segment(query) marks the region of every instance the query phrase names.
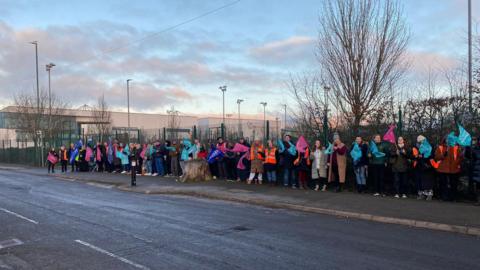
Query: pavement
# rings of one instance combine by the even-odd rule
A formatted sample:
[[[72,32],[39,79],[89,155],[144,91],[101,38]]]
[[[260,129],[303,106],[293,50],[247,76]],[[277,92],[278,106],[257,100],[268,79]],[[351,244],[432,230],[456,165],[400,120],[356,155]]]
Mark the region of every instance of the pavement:
[[[273,187],[266,185],[247,185],[243,183],[218,180],[206,182],[182,183],[171,177],[137,176],[137,187],[130,187],[130,175],[89,172],[82,172],[47,174],[45,169],[32,167],[22,167],[6,164],[0,164],[0,170],[9,170],[20,171],[33,175],[45,176],[61,180],[82,182],[99,187],[118,189],[124,191],[146,194],[158,194],[191,196],[235,202],[267,207],[293,210],[386,223],[458,233],[476,236],[480,236],[480,208],[470,203],[457,203],[437,201],[419,201],[414,198],[398,199],[391,197],[374,197],[370,194],[359,194],[347,191],[339,193],[329,192],[318,192],[311,190],[294,190],[282,187]]]
[[[0,170],[0,269],[83,269],[252,269],[472,269],[476,269],[480,263],[478,254],[479,238],[466,235],[306,212],[256,206],[255,204],[235,203],[219,200],[209,200],[190,196],[148,195],[118,190],[116,185],[89,181],[80,181],[58,176],[37,175],[23,168]],[[242,194],[251,188],[233,183],[231,188],[224,188],[232,194]],[[139,182],[141,188],[149,181],[165,182],[174,187],[174,180],[141,178]],[[338,194],[313,194],[288,190],[289,194],[325,197]],[[389,199],[379,199],[376,204],[384,204]],[[350,196],[365,197],[345,193],[340,196]],[[209,183],[204,186],[216,187],[216,183]],[[272,188],[276,193],[288,192]],[[123,176],[110,176],[115,180]],[[184,185],[192,188],[198,185]],[[87,174],[80,174],[86,179]],[[75,174],[71,177],[81,178]]]

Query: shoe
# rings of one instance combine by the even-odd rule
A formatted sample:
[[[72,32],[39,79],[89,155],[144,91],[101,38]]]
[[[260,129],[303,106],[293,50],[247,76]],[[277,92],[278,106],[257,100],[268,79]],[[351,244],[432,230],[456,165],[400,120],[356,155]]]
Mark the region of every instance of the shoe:
[[[380,193],[374,193],[373,196],[380,196]]]
[[[400,198],[399,194],[395,194],[395,196],[394,197],[398,199],[399,198]]]
[[[213,179],[216,180],[218,178],[215,176],[213,176]]]
[[[319,190],[319,185],[316,185],[314,190],[317,191]]]
[[[406,194],[403,194],[402,197],[404,199],[408,198]]]
[[[426,196],[426,200],[428,201],[432,200],[433,195],[430,195],[430,194]]]
[[[292,185],[292,189],[296,189],[298,188],[294,185]]]
[[[123,174],[128,173],[126,171],[122,171],[121,174]]]
[[[158,176],[158,173],[153,173],[152,176]]]
[[[327,190],[327,185],[323,185],[322,189],[322,193],[323,192]]]

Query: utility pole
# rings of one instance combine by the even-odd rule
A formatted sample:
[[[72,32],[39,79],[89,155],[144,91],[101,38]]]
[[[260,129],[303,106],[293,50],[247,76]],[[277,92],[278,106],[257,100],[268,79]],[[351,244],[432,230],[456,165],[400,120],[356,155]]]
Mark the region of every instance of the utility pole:
[[[35,158],[36,162],[38,157],[40,159],[39,164],[42,165],[42,153],[38,154],[38,143],[40,142],[38,139],[38,127],[40,115],[40,107],[39,86],[39,77],[38,56],[38,43],[37,41],[33,41],[29,43],[35,45],[35,49],[36,69],[36,81],[37,101],[37,116],[36,118],[34,131],[35,133],[35,143],[34,141],[35,147]]]
[[[52,111],[52,107],[51,90],[51,70],[55,65],[54,63],[50,63],[46,65],[46,70],[48,73],[48,87],[49,105],[49,115],[51,118]]]
[[[260,102],[261,105],[263,105],[264,111],[264,117],[263,121],[264,127],[264,137],[266,138],[267,133],[266,122],[266,108],[267,102]]]
[[[128,137],[128,141],[130,144],[130,108],[129,91],[129,84],[132,79],[127,79],[127,107],[128,129],[127,135]]]
[[[469,103],[469,109],[470,117],[473,117],[472,92],[472,5],[471,0],[468,0],[468,83]]]
[[[240,111],[240,107],[241,103],[245,100],[241,99],[237,99],[238,109],[238,131],[239,137],[243,137],[242,130],[241,120]]]
[[[282,105],[284,108],[284,130],[286,133],[287,125],[287,104],[282,104]]]

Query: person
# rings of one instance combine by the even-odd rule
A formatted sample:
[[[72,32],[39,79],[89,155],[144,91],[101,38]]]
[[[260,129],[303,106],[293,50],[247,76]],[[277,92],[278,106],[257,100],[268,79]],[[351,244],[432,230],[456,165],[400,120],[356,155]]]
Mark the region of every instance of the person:
[[[466,152],[467,156],[466,157],[470,159],[471,163],[471,175],[472,179],[474,182],[476,187],[474,190],[476,194],[475,196],[476,198],[476,205],[480,207],[480,137],[477,137],[472,139],[472,145],[470,151]]]
[[[172,143],[171,151],[169,151],[170,167],[170,171],[172,176],[176,177],[180,175],[179,163],[180,147],[175,140]]]
[[[104,166],[106,158],[106,151],[103,145],[99,142],[96,145],[96,147],[94,153],[95,159],[97,166],[97,171],[99,172],[103,172],[104,170]]]
[[[47,155],[48,173],[55,173],[55,165],[58,161],[58,155],[56,151],[55,152],[55,148],[51,148]]]
[[[317,191],[321,188],[322,191],[326,191],[327,185],[327,165],[328,157],[325,151],[325,147],[321,145],[320,139],[315,141],[314,149],[310,155],[310,159],[312,160],[311,177],[315,184],[314,190]]]
[[[250,166],[251,164],[249,159],[244,157],[248,156],[248,151],[246,152],[236,152],[236,160],[237,167],[236,165],[237,171],[237,182],[244,181],[248,180],[250,170]],[[245,146],[249,148],[251,147],[249,143],[243,138],[240,138],[238,142],[240,144]],[[239,161],[240,162],[242,162],[243,166],[243,168],[238,168]]]
[[[71,157],[72,157],[72,154],[73,156],[76,150],[75,146],[72,142],[70,145],[68,156]],[[74,159],[71,163],[71,172],[74,172],[75,170],[76,161]],[[78,172],[78,167],[77,170]]]
[[[386,145],[382,140],[380,134],[376,134],[373,139],[373,144],[375,145],[370,146],[370,151],[369,155],[370,159],[369,162],[372,174],[375,190],[374,196],[385,196],[384,189],[385,173],[385,169],[387,166],[387,153],[388,149]],[[375,153],[372,151],[372,147],[377,150]]]
[[[60,148],[59,155],[60,155],[61,171],[62,173],[66,173],[67,171],[67,167],[69,159],[69,152],[65,147],[63,144]]]
[[[356,182],[357,192],[360,193],[366,191],[366,184],[368,164],[368,146],[363,140],[361,136],[357,136],[350,152],[351,157],[352,155],[354,171]],[[358,149],[354,146],[357,145]]]
[[[343,190],[343,186],[345,182],[346,176],[346,156],[347,148],[341,140],[339,135],[335,134],[333,138],[334,142],[333,151],[329,158],[329,166],[330,170],[329,175],[329,182],[333,182],[335,186],[335,192],[340,192]]]
[[[145,162],[145,175],[150,176],[151,176],[153,171],[152,168],[152,157],[153,149],[151,144],[145,144],[144,146],[146,150],[145,151],[145,159],[144,164]]]
[[[248,179],[247,184],[251,184],[257,174],[257,180],[259,184],[262,184],[263,164],[263,162],[265,158],[264,148],[259,139],[256,139],[250,149],[250,157],[251,165],[250,174]]]
[[[204,145],[202,144],[198,147],[199,151],[197,151],[197,159],[206,160],[208,153],[206,150]]]
[[[443,138],[440,145],[437,148],[435,152],[434,158],[437,164],[436,170],[438,173],[439,178],[440,196],[441,200],[448,201],[453,201],[457,200],[457,192],[459,177],[461,170],[461,165],[463,158],[462,150],[458,144],[457,145],[456,140],[451,134],[447,138]]]
[[[267,141],[267,146],[265,149],[265,155],[264,170],[266,174],[268,183],[273,186],[276,182],[277,158],[278,152],[271,139]]]
[[[297,157],[294,162],[295,167],[296,166],[298,174],[298,181],[299,189],[308,189],[307,182],[307,174],[310,170],[310,150],[307,145],[307,147],[302,151],[298,151],[298,153]]]
[[[224,157],[226,167],[227,179],[227,180],[232,181],[233,181],[237,178],[236,171],[237,173],[236,166],[236,156],[235,152],[231,151],[234,147],[232,143],[228,142],[230,143],[227,143],[227,150]]]
[[[412,156],[413,164],[412,164],[415,177],[416,186],[417,194],[417,199],[420,200],[422,199],[431,200],[433,196],[433,187],[434,171],[431,161],[430,163],[431,153],[431,145],[429,148],[428,140],[422,135],[417,136],[417,144],[412,149]]]
[[[396,145],[391,149],[390,156],[390,160],[394,177],[395,198],[407,198],[406,191],[407,178],[407,174],[409,166],[409,156],[410,156],[404,137],[398,137]]]
[[[153,174],[151,175],[156,176],[158,175],[163,176],[164,174],[163,157],[162,148],[160,144],[161,143],[157,141],[155,144],[154,148],[153,157],[154,167],[155,169]]]
[[[284,187],[286,187],[290,186],[295,189],[296,187],[296,181],[295,177],[293,173],[294,166],[293,164],[296,153],[292,153],[287,150],[293,145],[291,141],[291,136],[287,134],[284,137],[283,144],[285,148],[280,154],[280,161],[279,163],[283,171],[283,181]]]
[[[227,177],[226,165],[226,161],[224,157],[226,153],[227,149],[227,144],[222,137],[218,137],[217,140],[216,149],[220,150],[223,154],[223,156],[216,159],[216,165],[218,176],[218,177],[222,179],[226,179]]]
[[[77,158],[77,169],[78,169],[82,172],[88,172],[89,170],[89,165],[87,160],[86,159],[86,146],[82,144],[81,148],[78,153]]]

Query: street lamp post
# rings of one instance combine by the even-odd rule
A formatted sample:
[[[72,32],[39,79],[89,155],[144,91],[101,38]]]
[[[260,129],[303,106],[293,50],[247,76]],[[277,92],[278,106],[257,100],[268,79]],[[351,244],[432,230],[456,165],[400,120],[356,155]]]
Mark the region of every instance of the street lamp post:
[[[222,119],[222,123],[225,124],[225,93],[227,89],[227,86],[223,85],[225,86],[220,86],[219,88],[222,92],[222,97],[223,103],[222,102],[223,110],[222,116],[223,115]]]
[[[287,125],[287,104],[282,104],[282,105],[284,109],[284,130],[286,133]]]
[[[267,133],[266,126],[266,108],[267,102],[260,102],[261,105],[263,105],[264,111],[264,117],[263,121],[264,127],[264,137],[266,138]]]
[[[240,137],[243,137],[241,124],[240,107],[241,103],[245,100],[241,99],[237,99],[238,109],[238,133]]]
[[[55,65],[54,63],[50,63],[46,65],[46,70],[48,73],[48,88],[49,106],[49,115],[51,118],[52,111],[52,107],[51,90],[51,70]]]
[[[37,113],[41,112],[40,111],[40,105],[39,88],[39,76],[38,59],[38,43],[37,41],[33,41],[29,43],[32,44],[35,46],[36,68],[36,81],[37,99]]]
[[[130,108],[129,91],[129,85],[131,80],[132,82],[132,79],[128,79],[126,80],[127,84],[127,109],[128,133],[127,132],[128,139],[129,144],[130,142]]]
[[[471,0],[468,0],[468,84],[469,104],[469,109],[470,117],[473,117],[472,92],[472,10],[472,5]]]

